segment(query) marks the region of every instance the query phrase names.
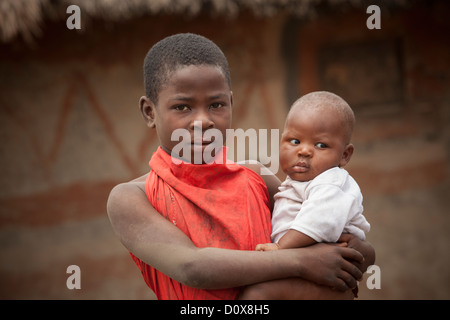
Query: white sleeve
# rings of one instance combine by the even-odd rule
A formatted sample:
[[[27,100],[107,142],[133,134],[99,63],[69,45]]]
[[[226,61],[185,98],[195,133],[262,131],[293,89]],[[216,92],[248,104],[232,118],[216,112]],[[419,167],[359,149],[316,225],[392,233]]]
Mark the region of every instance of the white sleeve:
[[[343,192],[341,188],[335,185],[327,185],[322,184],[312,187],[308,195],[308,199],[303,202],[300,212],[296,217],[291,226],[291,228],[309,236],[318,242],[336,242],[343,232],[348,222],[354,217],[362,212],[362,199],[355,198],[353,195]]]

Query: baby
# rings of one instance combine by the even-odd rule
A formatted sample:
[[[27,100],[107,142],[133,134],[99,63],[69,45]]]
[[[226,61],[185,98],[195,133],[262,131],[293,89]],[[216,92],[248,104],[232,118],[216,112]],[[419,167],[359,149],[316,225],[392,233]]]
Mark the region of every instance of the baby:
[[[332,93],[322,91],[308,94],[297,100],[289,111],[282,136],[280,148],[280,166],[288,176],[279,188],[279,192],[274,196],[275,202],[272,219],[272,232],[271,239],[273,243],[257,245],[256,250],[264,251],[280,249],[304,247],[319,242],[336,242],[343,233],[350,233],[363,240],[371,227],[363,215],[362,196],[358,185],[343,167],[348,163],[353,153],[354,147],[350,142],[355,120],[353,112],[348,104],[340,97]]]

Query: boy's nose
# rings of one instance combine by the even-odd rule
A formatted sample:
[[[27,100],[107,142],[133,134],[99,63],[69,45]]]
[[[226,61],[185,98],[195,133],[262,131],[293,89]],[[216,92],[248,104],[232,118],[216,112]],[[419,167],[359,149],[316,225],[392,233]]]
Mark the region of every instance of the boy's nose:
[[[207,115],[203,113],[199,113],[192,121],[190,126],[191,126],[192,131],[195,128],[203,130],[206,130],[214,127],[214,123]]]

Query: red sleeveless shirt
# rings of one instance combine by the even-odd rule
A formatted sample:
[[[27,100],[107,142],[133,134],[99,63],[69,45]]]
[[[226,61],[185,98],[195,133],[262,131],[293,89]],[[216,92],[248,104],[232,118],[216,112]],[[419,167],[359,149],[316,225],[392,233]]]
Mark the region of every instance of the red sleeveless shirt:
[[[270,203],[267,188],[261,177],[251,170],[228,160],[226,164],[208,164],[196,165],[183,162],[179,164],[173,163],[172,157],[159,147],[150,160],[151,170],[146,180],[145,188],[147,196],[150,202],[158,212],[184,232],[197,247],[213,247],[242,250],[254,250],[257,244],[270,242],[271,225],[270,220]],[[158,299],[200,299],[204,300],[221,299],[235,299],[239,293],[239,288],[235,288],[215,290],[205,290],[188,287],[170,278],[161,272],[148,265],[130,253],[141,272],[147,285],[154,291]]]

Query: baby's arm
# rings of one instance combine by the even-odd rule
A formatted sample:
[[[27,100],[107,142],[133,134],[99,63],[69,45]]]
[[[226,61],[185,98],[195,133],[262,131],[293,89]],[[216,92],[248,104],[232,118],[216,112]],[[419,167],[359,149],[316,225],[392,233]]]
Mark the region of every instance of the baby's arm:
[[[310,237],[305,234],[300,232],[293,229],[291,229],[286,232],[287,233],[281,237],[278,243],[274,243],[258,244],[255,250],[260,251],[269,251],[281,249],[297,248],[306,247],[313,244],[318,243],[314,239]]]
[[[297,248],[306,247],[313,244],[317,243],[314,239],[310,237],[303,233],[293,229],[291,229],[286,232],[286,234],[282,236],[278,242],[279,247],[280,249]]]

